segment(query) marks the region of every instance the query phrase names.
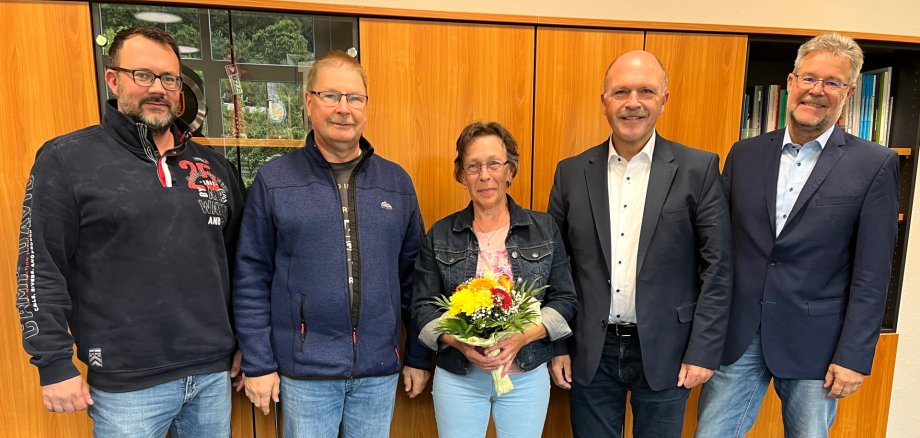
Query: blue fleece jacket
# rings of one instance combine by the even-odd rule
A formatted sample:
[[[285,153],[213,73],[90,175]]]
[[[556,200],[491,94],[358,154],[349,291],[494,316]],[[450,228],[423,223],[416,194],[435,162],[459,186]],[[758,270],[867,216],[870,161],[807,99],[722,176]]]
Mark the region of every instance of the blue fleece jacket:
[[[417,329],[407,316],[414,264],[424,229],[414,188],[407,173],[396,164],[375,155],[368,141],[361,138],[362,158],[354,172],[349,196],[357,218],[357,244],[360,256],[360,273],[355,276],[355,299],[349,300],[343,218],[340,200],[332,169],[316,146],[311,131],[303,148],[263,165],[250,189],[239,238],[233,297],[236,327],[243,356],[242,369],[249,376],[265,375],[275,371],[290,378],[327,379],[386,375],[399,372],[400,319],[407,323],[406,365],[429,370],[432,356],[417,340]],[[357,311],[357,323],[353,325],[352,310]]]

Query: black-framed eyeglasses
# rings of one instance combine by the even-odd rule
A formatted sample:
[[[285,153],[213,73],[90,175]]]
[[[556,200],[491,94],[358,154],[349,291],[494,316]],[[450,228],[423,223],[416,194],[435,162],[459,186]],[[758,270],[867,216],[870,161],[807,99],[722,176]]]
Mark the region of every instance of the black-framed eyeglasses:
[[[342,93],[334,91],[320,91],[308,90],[309,93],[318,97],[322,102],[328,106],[333,106],[338,105],[344,95],[347,104],[351,107],[357,109],[361,109],[365,107],[369,97],[365,95],[353,93]]]
[[[484,166],[486,168],[491,172],[496,172],[501,170],[504,166],[511,161],[488,161],[490,162],[483,163],[475,162],[464,165],[463,168],[464,172],[469,175],[475,175],[480,174],[481,170]]]
[[[113,66],[108,69],[131,74],[134,83],[139,86],[148,87],[152,86],[156,79],[160,79],[162,85],[165,90],[172,91],[176,91],[182,89],[182,78],[179,76],[167,74],[158,75],[146,69],[140,69],[134,70]]]
[[[846,88],[849,84],[834,80],[820,79],[806,75],[798,75],[794,74],[798,87],[804,90],[809,90],[815,87],[819,82],[823,83],[823,86],[826,91],[839,92]]]

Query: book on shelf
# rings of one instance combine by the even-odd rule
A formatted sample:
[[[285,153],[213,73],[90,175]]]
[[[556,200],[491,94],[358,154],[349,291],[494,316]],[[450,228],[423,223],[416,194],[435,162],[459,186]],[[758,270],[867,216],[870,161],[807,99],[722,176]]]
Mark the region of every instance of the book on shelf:
[[[893,99],[891,95],[892,67],[882,68],[861,73],[855,84],[855,90],[848,100],[843,114],[838,123],[844,131],[861,138],[887,146],[890,128]]]

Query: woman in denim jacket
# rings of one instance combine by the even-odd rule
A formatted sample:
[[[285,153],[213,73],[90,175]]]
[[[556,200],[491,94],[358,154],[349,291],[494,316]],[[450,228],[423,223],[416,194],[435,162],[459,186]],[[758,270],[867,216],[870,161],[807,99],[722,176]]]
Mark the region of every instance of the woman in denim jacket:
[[[519,156],[515,140],[505,128],[497,123],[476,122],[464,128],[457,141],[457,156],[454,161],[454,178],[468,189],[472,201],[467,207],[435,223],[422,243],[415,270],[416,282],[412,303],[412,314],[421,331],[419,339],[438,354],[433,384],[433,399],[440,438],[485,436],[491,411],[499,437],[541,437],[549,399],[550,385],[546,364],[553,356],[553,342],[568,337],[572,333],[568,323],[576,311],[576,297],[568,259],[558,227],[548,214],[527,210],[518,206],[506,192],[517,172]],[[459,283],[490,271],[529,281],[536,279],[538,286],[548,285],[537,297],[541,302],[541,323],[505,339],[485,350],[464,344],[451,335],[439,333],[437,325],[442,312],[430,299],[454,291]],[[504,365],[514,385],[514,390],[496,398],[489,372],[495,370]],[[501,351],[496,357],[487,355],[494,350]]]

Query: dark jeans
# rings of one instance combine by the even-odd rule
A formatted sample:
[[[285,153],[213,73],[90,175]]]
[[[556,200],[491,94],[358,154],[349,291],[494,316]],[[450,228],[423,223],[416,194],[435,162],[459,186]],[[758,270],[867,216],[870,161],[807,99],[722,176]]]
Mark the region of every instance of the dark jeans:
[[[590,385],[583,386],[573,382],[570,393],[571,421],[575,438],[622,437],[623,433],[627,394],[631,393],[630,402],[634,419],[633,426],[633,436],[638,438],[681,437],[686,403],[690,390],[676,387],[677,375],[674,376],[675,386],[661,391],[654,391],[649,387],[643,369],[638,336],[619,336],[608,332],[598,370]]]

